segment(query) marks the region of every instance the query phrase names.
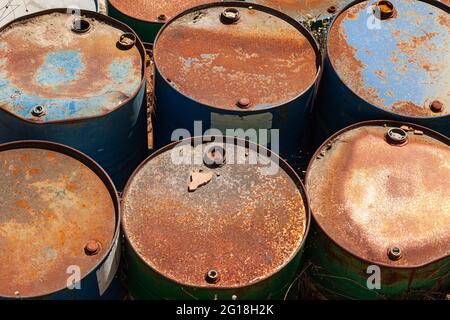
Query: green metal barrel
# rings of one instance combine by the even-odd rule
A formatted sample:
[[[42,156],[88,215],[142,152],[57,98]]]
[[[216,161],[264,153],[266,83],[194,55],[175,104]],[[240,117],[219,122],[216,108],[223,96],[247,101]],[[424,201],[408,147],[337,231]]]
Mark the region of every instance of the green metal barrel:
[[[306,185],[311,201],[311,210],[315,221],[307,248],[308,272],[308,285],[319,291],[323,297],[334,299],[372,299],[443,298],[450,285],[450,139],[423,127],[398,122],[372,121],[354,125],[339,132],[322,145],[313,158],[307,171]]]
[[[126,251],[129,294],[135,299],[199,299],[203,300],[270,299],[283,299],[296,297],[298,293],[298,273],[305,239],[308,231],[310,219],[308,201],[300,179],[288,165],[277,156],[254,144],[228,137],[226,141],[193,138],[171,144],[155,153],[140,166],[130,180],[123,195],[122,207],[124,211],[122,225],[126,240]]]
[[[106,0],[108,15],[129,25],[138,35],[142,41],[146,42],[153,43],[159,30],[164,24],[166,22],[177,14],[189,8],[210,2],[212,2],[207,0],[150,0]]]

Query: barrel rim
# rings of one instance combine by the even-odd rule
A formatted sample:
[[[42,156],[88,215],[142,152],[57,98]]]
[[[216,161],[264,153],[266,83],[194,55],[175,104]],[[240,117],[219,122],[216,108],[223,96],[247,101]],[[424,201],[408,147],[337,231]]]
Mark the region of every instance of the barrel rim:
[[[162,73],[160,70],[156,58],[153,59],[154,63],[155,72],[162,78],[166,85],[174,90],[185,98],[199,105],[210,108],[214,110],[237,112],[244,114],[258,113],[272,110],[291,103],[294,102],[304,95],[313,88],[318,86],[323,67],[323,58],[324,56],[317,41],[310,31],[305,28],[302,24],[286,14],[273,8],[257,4],[241,1],[226,1],[222,2],[213,2],[193,7],[179,13],[165,23],[158,32],[153,43],[155,49],[159,39],[165,29],[175,21],[188,14],[205,9],[216,7],[242,7],[246,8],[251,7],[258,10],[272,15],[284,21],[289,24],[302,34],[311,45],[316,55],[316,73],[314,78],[310,85],[297,95],[289,100],[272,104],[264,108],[252,109],[228,109],[199,102],[194,98],[186,94],[173,86]]]
[[[333,18],[328,28],[327,34],[326,47],[326,59],[330,64],[332,66],[332,70],[336,75],[339,80],[343,86],[347,89],[355,96],[362,100],[369,105],[374,108],[380,111],[385,112],[390,116],[394,116],[401,117],[405,121],[426,120],[430,120],[446,118],[450,118],[450,114],[439,115],[435,116],[415,116],[405,115],[391,111],[391,110],[380,107],[368,101],[364,98],[359,95],[343,81],[341,76],[336,70],[335,66],[330,56],[329,47],[329,35],[337,19],[350,8],[360,3],[365,2],[370,2],[370,0],[355,0],[348,4],[337,13]],[[439,1],[433,0],[413,0],[426,3],[443,10],[450,15],[450,6],[448,6],[444,3]]]
[[[312,217],[309,197],[305,186],[295,170],[282,158],[274,152],[260,145],[253,142],[236,137],[224,136],[225,141],[234,141],[234,146],[238,143],[242,143],[246,146],[258,147],[258,153],[262,152],[270,156],[275,156],[279,162],[278,166],[288,175],[299,191],[305,208],[306,224],[303,237],[301,242],[291,256],[280,266],[271,273],[257,280],[241,286],[215,287],[211,285],[197,286],[182,283],[164,274],[157,270],[152,266],[137,252],[129,238],[127,230],[125,228],[125,215],[122,211],[121,224],[122,232],[128,248],[130,248],[143,265],[144,265],[161,277],[181,286],[196,289],[201,289],[223,291],[241,289],[255,286],[268,280],[274,277],[284,269],[299,256],[304,248],[309,233]],[[123,191],[122,196],[121,207],[123,206],[130,187],[134,179],[139,173],[151,160],[164,153],[171,150],[181,143],[191,142],[207,143],[206,139],[211,139],[215,136],[195,136],[193,137],[175,141],[163,147],[156,151],[141,163],[136,169],[130,177]]]
[[[99,21],[102,21],[133,34],[136,36],[136,46],[141,56],[142,69],[141,72],[141,81],[139,85],[132,95],[113,109],[99,115],[62,120],[53,120],[42,122],[38,122],[18,116],[17,114],[3,108],[0,108],[0,110],[9,114],[15,118],[28,123],[36,125],[76,123],[87,121],[93,119],[98,119],[106,117],[118,110],[123,108],[137,97],[142,88],[146,83],[145,75],[147,67],[145,60],[145,50],[142,41],[132,28],[125,24],[113,18],[95,11],[85,10],[80,10],[81,15],[90,18],[94,18]],[[67,14],[68,10],[73,10],[73,8],[53,8],[33,13],[19,17],[0,27],[0,33],[1,33],[15,23],[19,23],[30,19],[55,13],[63,13]]]
[[[109,245],[102,255],[104,255],[94,267],[86,273],[86,275],[80,279],[80,284],[85,279],[92,275],[94,271],[101,267],[110,256],[112,249],[115,244],[119,240],[121,220],[122,216],[120,202],[117,190],[112,180],[103,168],[94,160],[90,157],[74,148],[58,143],[41,140],[23,140],[21,141],[16,141],[0,144],[0,152],[18,149],[38,149],[56,152],[67,156],[82,163],[100,179],[107,189],[111,197],[113,204],[115,213],[116,221],[115,231]],[[53,292],[35,296],[20,296],[20,299],[41,299],[46,297],[50,297],[54,295],[68,290],[67,286],[63,286],[63,287]],[[14,296],[0,296],[2,298],[10,299],[12,300],[18,298]],[[120,242],[117,248],[117,250],[120,250]]]
[[[421,130],[425,134],[450,146],[450,138],[438,132],[423,126],[403,121],[387,120],[368,120],[370,121],[365,121],[354,124],[340,130],[323,142],[312,157],[307,169],[305,177],[305,186],[308,186],[309,177],[313,164],[324,148],[331,142],[341,135],[349,131],[359,128],[372,125],[381,126],[386,125],[390,125],[399,127],[404,125]],[[349,254],[356,259],[372,265],[377,265],[383,267],[399,270],[408,270],[421,268],[446,259],[450,257],[450,254],[444,255],[442,257],[438,257],[428,262],[422,264],[412,265],[393,265],[368,259],[361,257],[355,252],[347,248],[339,243],[327,232],[323,226],[315,217],[313,210],[311,208],[311,215],[315,225],[319,227],[319,231],[327,237],[334,244],[345,252]]]

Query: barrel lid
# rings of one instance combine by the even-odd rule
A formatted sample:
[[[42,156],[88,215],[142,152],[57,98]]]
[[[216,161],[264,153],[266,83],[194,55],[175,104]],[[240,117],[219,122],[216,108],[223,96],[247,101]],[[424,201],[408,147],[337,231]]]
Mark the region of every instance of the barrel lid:
[[[450,94],[448,89],[450,85],[450,66],[448,62],[450,58],[450,8],[436,1],[395,0],[391,2],[387,1],[358,1],[342,12],[334,21],[328,36],[328,52],[330,60],[340,79],[356,94],[373,105],[393,113],[411,117],[437,117],[450,114]]]
[[[253,284],[267,278],[284,267],[299,251],[303,244],[309,223],[309,210],[301,181],[287,164],[276,156],[267,157],[267,152],[258,154],[254,144],[234,143],[232,138],[226,142],[208,142],[193,144],[194,139],[172,144],[147,159],[130,180],[124,193],[122,205],[123,215],[122,223],[125,234],[134,251],[152,269],[175,282],[192,287],[236,288]],[[204,164],[203,159],[214,150],[220,154],[225,150],[225,165],[214,168]],[[216,283],[207,277],[208,271],[215,271],[220,279]]]
[[[203,104],[216,108],[242,110],[266,109],[292,100],[302,94],[313,85],[318,74],[320,54],[312,37],[301,25],[282,13],[266,7],[238,2],[231,2],[226,4],[220,3],[209,4],[189,10],[181,14],[165,25],[156,39],[154,53],[156,67],[168,83],[183,94]],[[238,107],[240,101],[246,101],[244,108]]]
[[[77,272],[79,266],[81,279],[91,272],[105,257],[112,243],[118,224],[116,215],[117,199],[112,198],[114,188],[100,177],[95,171],[102,170],[75,151],[58,145],[39,142],[24,142],[4,145],[0,146],[0,173],[2,177],[0,188],[0,279],[0,297],[25,298],[45,296],[66,288],[69,277]],[[89,255],[85,248],[90,241],[100,245],[100,250],[97,254]]]
[[[283,12],[298,21],[302,21],[306,20],[310,17],[320,19],[326,19],[331,17],[346,6],[349,3],[353,0],[245,0],[248,2],[252,2],[267,6]]]
[[[124,34],[132,32],[128,27],[95,12],[83,11],[81,21],[74,16],[66,14],[66,9],[54,9],[20,18],[0,29],[0,102],[1,108],[24,120],[40,123],[79,119],[105,115],[121,106],[137,94],[143,80],[143,49],[136,45],[130,46],[124,42],[136,40],[134,33],[125,35],[126,39],[120,37]],[[78,33],[72,30],[73,25],[78,28]]]
[[[179,13],[187,9],[210,2],[213,2],[209,0],[107,0],[110,5],[123,14],[135,19],[147,22],[160,23],[164,23],[175,16]]]
[[[424,265],[450,255],[450,171],[450,140],[430,130],[415,125],[376,121],[358,124],[343,130],[324,144],[315,155],[307,172],[306,183],[308,193],[311,198],[311,210],[315,219],[323,231],[336,243],[359,258],[375,264],[397,267],[415,267]]]

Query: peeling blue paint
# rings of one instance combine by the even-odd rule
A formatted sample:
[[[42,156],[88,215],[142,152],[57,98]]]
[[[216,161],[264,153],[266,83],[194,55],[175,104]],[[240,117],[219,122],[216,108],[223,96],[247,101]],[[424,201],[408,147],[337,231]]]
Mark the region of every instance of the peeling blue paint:
[[[131,69],[132,71],[133,67],[132,62],[128,59],[114,59],[109,68],[109,75],[112,80],[116,83],[123,83],[129,81],[129,74]]]
[[[81,50],[73,50],[71,51],[62,51],[52,52],[47,55],[43,64],[37,71],[35,81],[44,86],[59,86],[67,84],[69,82],[78,80],[80,77],[80,73],[84,70],[84,66],[81,60]]]
[[[88,117],[92,117],[104,114],[108,110],[113,110],[117,105],[132,96],[140,85],[141,78],[129,76],[134,73],[134,67],[131,59],[115,59],[109,68],[111,81],[98,92],[91,93],[89,97],[74,99],[69,97],[65,98],[54,98],[28,94],[11,82],[4,68],[7,59],[0,59],[0,103],[3,108],[23,118],[36,120],[30,111],[37,105],[43,105],[47,110],[46,114],[38,120],[42,122],[67,120]],[[71,81],[77,81],[84,69],[82,64],[80,50],[75,51],[61,51],[50,53],[42,66],[37,70],[35,79],[41,86],[65,86]],[[123,83],[127,83],[125,92],[118,91],[117,86],[121,84],[123,89]]]
[[[419,106],[425,106],[425,102],[438,98],[448,100],[444,102],[450,103],[448,96],[448,81],[447,72],[449,40],[448,32],[435,18],[446,14],[442,10],[426,3],[417,1],[412,2],[401,0],[397,1],[391,0],[399,14],[398,18],[379,21],[379,28],[368,30],[367,23],[370,13],[365,10],[359,11],[356,18],[342,20],[343,28],[349,45],[356,49],[355,57],[365,65],[362,73],[364,84],[359,84],[367,88],[373,88],[377,90],[377,96],[383,100],[385,106],[390,106],[400,101],[409,101]],[[410,47],[413,54],[400,50],[399,43]],[[436,70],[428,71],[421,64],[438,66]],[[426,36],[430,37],[422,42],[413,40]],[[434,55],[429,48],[434,48],[438,51]],[[416,22],[420,18],[420,25]]]

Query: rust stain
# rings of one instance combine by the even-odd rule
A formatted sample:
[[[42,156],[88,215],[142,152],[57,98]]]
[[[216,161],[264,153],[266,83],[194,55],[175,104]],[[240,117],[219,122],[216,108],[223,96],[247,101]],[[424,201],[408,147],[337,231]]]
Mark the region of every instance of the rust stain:
[[[248,8],[237,7],[241,15],[239,22],[233,25],[222,24],[219,17],[224,7],[214,7],[203,10],[199,19],[197,11],[186,15],[167,25],[156,42],[154,52],[156,66],[165,78],[171,80],[173,86],[185,94],[204,104],[229,109],[238,109],[237,102],[244,97],[250,100],[254,106],[268,106],[288,101],[296,97],[313,84],[317,73],[316,56],[313,46],[296,28],[284,21],[267,13],[253,9],[254,14],[250,16]]]
[[[300,246],[305,236],[307,221],[306,205],[296,183],[286,172],[281,169],[273,175],[262,175],[263,164],[251,164],[242,162],[230,164],[214,169],[208,169],[205,165],[189,164],[173,165],[171,154],[182,154],[185,159],[202,159],[205,150],[201,146],[194,148],[190,144],[177,146],[158,155],[145,164],[133,178],[123,197],[123,229],[130,244],[146,263],[165,276],[180,283],[197,287],[216,287],[220,288],[239,287],[251,284],[274,273],[292,258]],[[187,186],[192,170],[211,170],[215,174],[208,183],[194,192],[189,192]],[[247,154],[247,159],[254,159],[256,152],[240,146],[234,149],[233,145],[226,145],[227,154]],[[216,284],[208,284],[205,280],[205,273],[212,269],[218,270],[221,280]],[[172,237],[167,234],[177,235]]]
[[[351,128],[331,141],[331,148],[322,151],[323,156],[311,163],[307,176],[307,188],[311,198],[311,209],[315,218],[330,237],[340,245],[363,259],[378,263],[405,267],[425,264],[446,256],[450,251],[450,166],[450,141],[434,138],[434,134],[422,129],[423,135],[418,135],[411,131],[408,135],[408,143],[401,147],[391,145],[384,140],[388,129],[397,126],[377,123]],[[395,262],[388,259],[387,249],[394,244],[399,245],[403,253],[403,258]]]
[[[157,18],[162,15],[165,15],[166,21],[174,17],[175,15],[193,7],[211,2],[210,0],[166,0],[162,1],[158,0],[107,0],[111,5],[119,11],[128,16],[142,21],[164,23]]]
[[[420,106],[413,103],[409,101],[398,101],[392,105],[391,108],[394,112],[404,115],[415,116],[429,116],[433,114],[432,110],[427,106]]]
[[[109,247],[114,236],[116,221],[114,205],[109,192],[100,179],[87,167],[75,159],[59,153],[40,149],[26,149],[0,150],[0,172],[2,176],[0,195],[0,261],[5,262],[0,264],[0,297],[14,297],[17,291],[23,297],[32,297],[46,295],[65,288],[68,276],[67,268],[72,265],[80,266],[82,278],[105,256],[106,251],[93,258],[84,255],[84,246],[88,240],[94,238],[101,242],[104,248]],[[19,175],[10,174],[9,166],[18,166],[22,168]],[[22,162],[20,158],[27,158],[28,162]],[[78,184],[82,184],[82,188],[73,188]]]

